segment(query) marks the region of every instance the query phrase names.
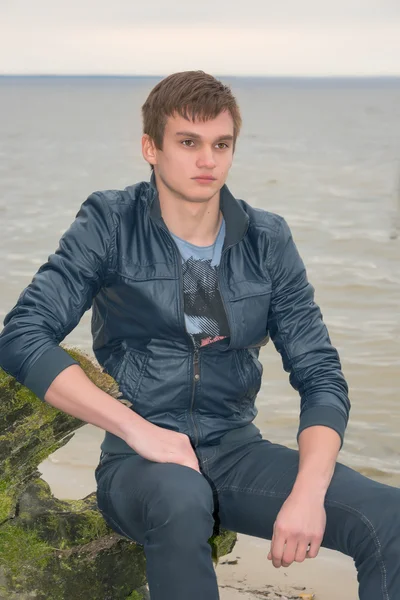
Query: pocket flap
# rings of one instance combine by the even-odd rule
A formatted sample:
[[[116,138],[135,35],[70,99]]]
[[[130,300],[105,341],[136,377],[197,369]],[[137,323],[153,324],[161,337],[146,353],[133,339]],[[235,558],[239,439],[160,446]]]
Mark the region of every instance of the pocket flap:
[[[234,283],[229,286],[230,294],[230,301],[237,301],[245,298],[254,297],[262,295],[271,294],[272,288],[271,282],[267,281],[257,281],[247,280]]]

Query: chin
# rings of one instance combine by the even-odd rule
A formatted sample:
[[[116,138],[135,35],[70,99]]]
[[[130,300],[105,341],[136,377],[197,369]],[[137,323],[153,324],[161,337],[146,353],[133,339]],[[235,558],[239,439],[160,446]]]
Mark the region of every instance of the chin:
[[[209,184],[199,184],[196,182],[194,182],[194,186],[191,186],[191,189],[187,189],[186,193],[183,194],[189,199],[193,201],[203,202],[209,200],[213,197],[219,192],[221,187],[218,183],[218,181],[214,181]]]
[[[185,195],[188,201],[195,202],[207,202],[210,200],[218,193],[219,189],[215,190],[212,190],[208,189],[208,190],[192,192]]]

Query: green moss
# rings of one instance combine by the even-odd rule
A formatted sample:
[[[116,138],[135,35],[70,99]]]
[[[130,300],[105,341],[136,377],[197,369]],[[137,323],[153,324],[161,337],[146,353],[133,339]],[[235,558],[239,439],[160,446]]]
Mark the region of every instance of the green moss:
[[[48,499],[52,494],[51,495],[51,490],[50,486],[47,482],[40,478],[35,479],[35,485],[37,497],[42,500]]]
[[[34,530],[27,530],[24,528],[7,523],[0,527],[0,565],[6,573],[15,579],[28,564],[31,571],[38,569],[42,570],[46,567],[54,549],[41,539]]]
[[[0,410],[0,413],[3,413],[11,407],[15,410],[28,403],[33,405],[35,409],[40,409],[40,405],[44,404],[34,393],[24,386],[16,381],[14,378],[6,373],[0,368],[0,396],[2,400],[2,406]]]
[[[9,486],[9,481],[2,479],[4,480],[0,480],[0,524],[8,518],[12,510],[13,502],[12,496],[10,496],[10,492],[7,490]]]
[[[44,412],[42,408],[46,407],[45,410],[47,411],[52,409],[55,411],[57,410],[40,400],[31,390],[21,384],[17,384],[13,396],[13,404],[19,405],[27,403],[33,404],[39,412]]]
[[[78,528],[77,532],[76,543],[80,544],[84,544],[109,534],[109,529],[106,524],[106,523],[101,514],[97,511],[91,510],[84,511],[84,519]]]
[[[143,594],[137,591],[133,591],[126,599],[127,600],[143,600]]]
[[[220,535],[213,535],[208,541],[211,546],[212,552],[212,559],[217,566],[220,557],[228,554],[232,551],[237,539],[237,534],[233,532],[226,530],[221,530]]]
[[[29,484],[24,493],[20,498],[18,520],[23,527],[34,527],[41,538],[60,549],[73,548],[87,544],[110,534],[110,530],[101,514],[97,509],[95,492],[84,499],[71,501],[58,499],[53,496],[47,483],[38,478]]]
[[[80,350],[73,348],[64,348],[64,349],[72,358],[78,362],[89,378],[93,382],[101,389],[115,398],[118,398],[120,395],[117,383],[115,381],[111,376],[101,370],[98,364],[89,356]]]

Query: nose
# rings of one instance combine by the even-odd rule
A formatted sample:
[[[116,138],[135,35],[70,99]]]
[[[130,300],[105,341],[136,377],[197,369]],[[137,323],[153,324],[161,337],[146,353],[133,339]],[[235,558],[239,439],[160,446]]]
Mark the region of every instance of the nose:
[[[216,165],[216,162],[214,157],[214,153],[212,149],[203,147],[200,151],[197,158],[196,165],[199,168],[213,169]]]

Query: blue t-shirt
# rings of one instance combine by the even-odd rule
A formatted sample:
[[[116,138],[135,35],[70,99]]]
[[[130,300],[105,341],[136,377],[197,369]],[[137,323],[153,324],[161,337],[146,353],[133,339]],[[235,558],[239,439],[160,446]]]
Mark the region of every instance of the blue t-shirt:
[[[197,348],[229,336],[229,330],[225,312],[219,290],[217,277],[225,235],[225,221],[223,220],[214,244],[204,247],[194,245],[176,236],[171,234],[179,249],[182,259],[184,302],[184,308],[186,329],[193,339]]]

